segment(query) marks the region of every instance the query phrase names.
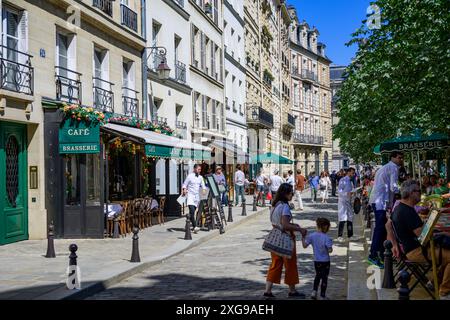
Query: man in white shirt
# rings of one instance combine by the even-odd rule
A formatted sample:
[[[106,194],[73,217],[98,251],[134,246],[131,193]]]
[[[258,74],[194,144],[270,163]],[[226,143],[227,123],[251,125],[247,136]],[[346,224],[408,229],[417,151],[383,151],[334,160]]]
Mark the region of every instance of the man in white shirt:
[[[205,195],[206,191],[206,188],[203,177],[200,174],[201,170],[201,166],[199,164],[195,164],[194,167],[193,172],[188,175],[185,180],[182,186],[182,194],[185,195],[187,194],[187,204],[189,208],[190,219],[191,221],[194,233],[197,233],[200,229],[196,223],[197,220],[195,215],[198,205],[200,201],[200,187]]]
[[[272,195],[272,197],[274,197],[279,188],[284,181],[283,180],[278,174],[279,174],[279,170],[277,169],[274,170],[274,176],[273,174],[270,178],[270,188]]]
[[[372,206],[375,216],[375,227],[374,229],[368,262],[383,269],[384,253],[384,249],[383,244],[387,237],[387,232],[385,226],[387,221],[386,212],[392,208],[394,203],[394,195],[399,192],[398,177],[399,168],[403,165],[403,153],[395,151],[390,154],[391,161],[378,170],[375,175],[374,184],[369,201]]]
[[[264,204],[265,200],[264,194],[267,181],[267,179],[265,175],[264,176],[262,168],[259,172],[259,174],[256,178],[256,183],[257,201],[257,205],[261,200],[262,204]]]
[[[353,209],[351,201],[352,191],[354,188],[351,180],[355,174],[355,168],[349,168],[346,172],[346,176],[340,179],[338,187],[338,219],[339,223],[338,228],[338,240],[339,242],[343,240],[343,230],[346,223],[347,223],[347,237],[350,238],[353,236],[353,223],[352,225],[353,217]]]
[[[244,202],[244,189],[245,179],[246,181],[245,175],[241,169],[241,167],[239,164],[236,166],[236,170],[234,178],[235,190],[235,206],[238,206],[239,200],[239,195],[241,195],[242,202]]]

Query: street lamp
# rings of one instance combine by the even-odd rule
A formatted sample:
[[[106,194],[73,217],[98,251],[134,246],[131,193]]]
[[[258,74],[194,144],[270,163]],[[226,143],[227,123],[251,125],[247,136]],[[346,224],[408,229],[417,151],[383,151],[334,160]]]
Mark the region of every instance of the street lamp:
[[[150,49],[150,53],[148,57],[147,56],[147,61],[154,53],[159,55],[161,58],[160,64],[156,67],[156,71],[160,80],[164,81],[169,79],[170,71],[171,70],[167,64],[167,60],[166,57],[167,51],[165,47],[153,46],[155,47],[147,47],[147,49]]]
[[[256,111],[256,107],[254,107],[252,113],[252,119],[255,121],[259,120],[258,119],[258,112]]]

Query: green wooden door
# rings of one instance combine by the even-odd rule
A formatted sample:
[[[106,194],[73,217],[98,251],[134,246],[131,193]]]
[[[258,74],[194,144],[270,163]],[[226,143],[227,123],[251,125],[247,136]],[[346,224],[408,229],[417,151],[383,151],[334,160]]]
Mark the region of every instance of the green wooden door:
[[[7,122],[0,122],[0,245],[28,239],[28,215],[27,192],[27,163],[26,126]]]

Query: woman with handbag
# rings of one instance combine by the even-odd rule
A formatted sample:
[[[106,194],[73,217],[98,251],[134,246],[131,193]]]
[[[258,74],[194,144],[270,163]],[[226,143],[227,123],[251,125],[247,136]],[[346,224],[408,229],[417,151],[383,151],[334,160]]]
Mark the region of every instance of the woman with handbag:
[[[301,233],[303,237],[306,236],[307,231],[296,224],[291,223],[292,215],[289,204],[293,196],[293,188],[291,184],[283,183],[280,186],[272,202],[271,217],[270,216],[273,229],[266,238],[263,245],[263,249],[271,252],[271,257],[272,261],[267,275],[266,288],[263,296],[270,299],[275,297],[272,293],[272,287],[274,283],[280,284],[283,265],[285,269],[285,277],[284,281],[289,287],[288,297],[297,297],[304,298],[305,295],[295,290],[295,285],[299,283],[295,238],[294,232],[296,231]]]
[[[218,166],[217,166],[215,171],[214,178],[218,186],[219,191],[221,200],[223,205],[225,205],[224,197],[226,194],[226,179],[222,171],[222,167]]]

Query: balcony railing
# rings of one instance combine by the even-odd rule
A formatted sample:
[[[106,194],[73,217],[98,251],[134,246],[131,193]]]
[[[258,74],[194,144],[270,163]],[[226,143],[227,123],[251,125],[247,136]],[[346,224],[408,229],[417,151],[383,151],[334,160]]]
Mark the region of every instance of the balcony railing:
[[[130,88],[124,87],[122,87],[122,104],[124,113],[126,116],[135,117],[139,117],[139,101],[136,97],[138,93],[138,92]]]
[[[99,110],[105,112],[114,112],[114,94],[112,90],[113,83],[107,81],[96,77],[94,77],[93,80],[94,107]]]
[[[93,6],[99,9],[110,16],[114,15],[113,14],[113,1],[115,0],[93,0]]]
[[[187,123],[185,122],[180,121],[176,120],[176,128],[179,129],[187,129]]]
[[[302,78],[305,79],[318,82],[317,75],[317,74],[312,71],[306,69],[302,69]]]
[[[229,102],[228,97],[227,98],[226,96],[225,101],[226,110],[230,110],[230,106],[228,102]]]
[[[293,64],[292,69],[292,75],[299,77],[300,77],[299,70],[298,71],[298,66],[294,66]]]
[[[293,137],[294,143],[312,144],[319,145],[323,145],[323,137],[321,136],[307,135],[299,133],[294,133]]]
[[[56,89],[56,99],[60,101],[64,101],[69,103],[73,103],[81,105],[82,91],[81,80],[80,82],[81,73],[62,67],[57,66],[55,67]]]
[[[181,83],[185,84],[186,82],[186,65],[183,63],[179,61],[175,61],[175,80]]]
[[[167,118],[163,117],[161,117],[157,116],[156,119],[156,121],[155,122],[160,125],[167,125]]]
[[[272,129],[274,124],[273,119],[273,114],[265,110],[260,106],[248,106],[247,109],[247,123],[252,126],[265,129]]]
[[[0,88],[24,94],[33,95],[34,70],[31,64],[31,58],[32,56],[14,49],[5,46],[1,46],[0,61],[1,59],[0,80],[1,78]]]
[[[132,10],[126,6],[122,4],[121,5],[121,23],[136,32],[137,32],[137,13]]]

